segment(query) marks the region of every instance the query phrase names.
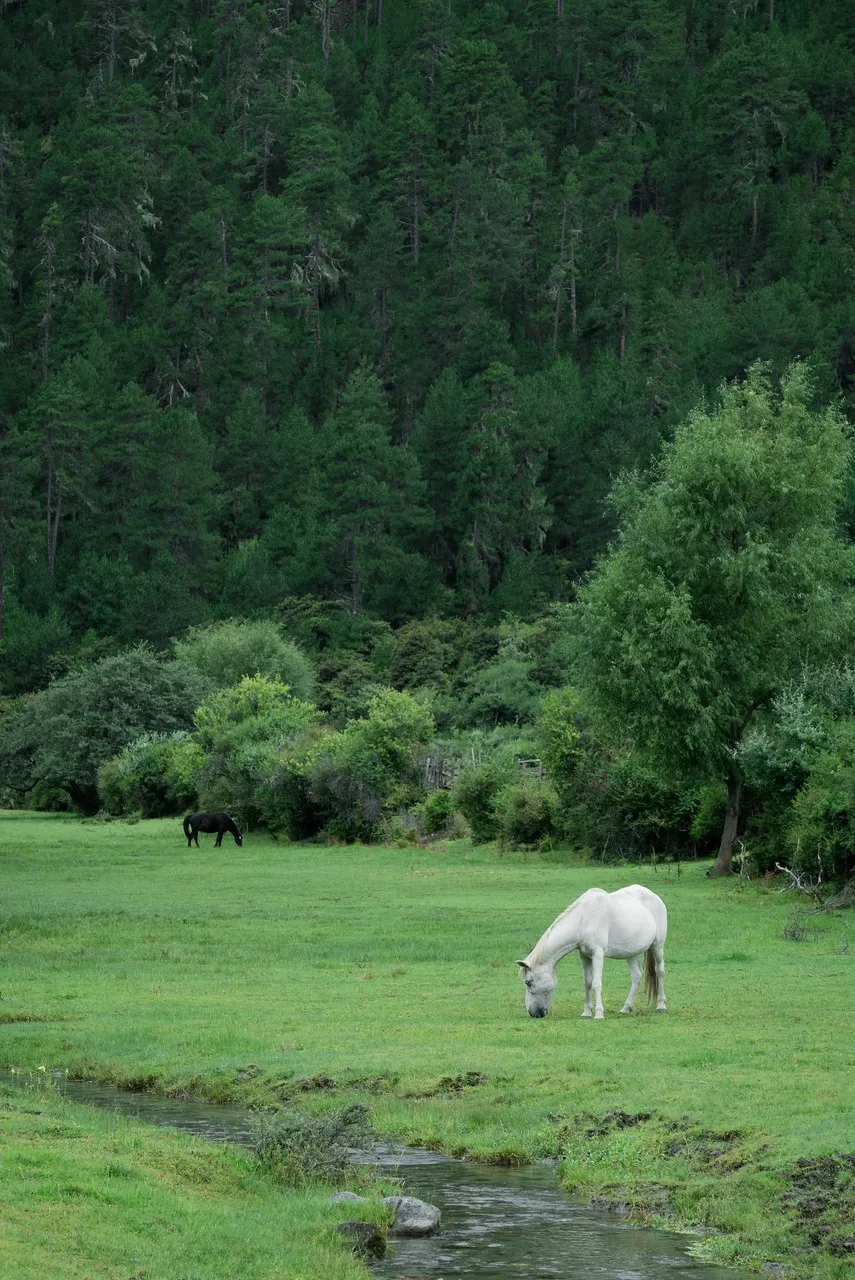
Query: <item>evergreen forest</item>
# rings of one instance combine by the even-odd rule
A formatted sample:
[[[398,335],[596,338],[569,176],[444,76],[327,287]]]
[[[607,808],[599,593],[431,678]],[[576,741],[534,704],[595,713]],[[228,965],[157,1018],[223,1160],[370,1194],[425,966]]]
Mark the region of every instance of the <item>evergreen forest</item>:
[[[323,830],[343,839],[427,836],[465,817],[473,837],[521,843],[571,838],[597,851],[715,850],[723,823],[726,870],[747,821],[757,849],[810,851],[810,875],[845,874],[855,866],[855,694],[850,593],[855,505],[849,425],[855,413],[855,24],[844,0],[61,0],[0,0],[0,757],[6,801],[157,814],[204,801],[297,837]],[[453,804],[424,789],[432,768],[455,784]],[[88,708],[92,750],[82,758],[77,707]],[[107,732],[121,705],[134,702],[125,731]]]

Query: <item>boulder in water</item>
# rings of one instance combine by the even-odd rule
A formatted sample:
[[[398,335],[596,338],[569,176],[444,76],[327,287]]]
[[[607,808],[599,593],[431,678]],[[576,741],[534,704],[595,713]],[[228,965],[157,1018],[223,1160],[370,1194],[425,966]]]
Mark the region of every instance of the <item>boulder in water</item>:
[[[391,1230],[392,1234],[398,1236],[426,1236],[438,1231],[440,1224],[440,1211],[437,1207],[415,1197],[407,1196],[391,1196],[383,1198],[383,1203],[394,1212],[394,1219]]]

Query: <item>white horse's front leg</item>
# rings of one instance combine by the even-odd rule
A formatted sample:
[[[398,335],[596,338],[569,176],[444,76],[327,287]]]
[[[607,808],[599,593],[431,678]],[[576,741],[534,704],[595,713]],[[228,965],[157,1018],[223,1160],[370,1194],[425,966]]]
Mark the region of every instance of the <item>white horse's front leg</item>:
[[[642,967],[638,955],[627,959],[631,974],[631,987],[625,1003],[621,1011],[622,1014],[627,1014],[633,1011],[634,1006],[642,975]]]
[[[592,971],[592,981],[594,1000],[594,1019],[600,1019],[604,1018],[602,999],[602,975],[604,955],[602,952],[592,954],[590,960]]]
[[[657,984],[657,1003],[656,1007],[657,1011],[667,1011],[664,983],[664,943],[654,942],[653,946]]]
[[[581,1017],[586,1018],[592,1018],[591,996],[592,986],[592,969],[590,957],[585,955],[580,952],[580,958],[583,972],[583,976],[585,988],[585,1003],[583,1012]]]

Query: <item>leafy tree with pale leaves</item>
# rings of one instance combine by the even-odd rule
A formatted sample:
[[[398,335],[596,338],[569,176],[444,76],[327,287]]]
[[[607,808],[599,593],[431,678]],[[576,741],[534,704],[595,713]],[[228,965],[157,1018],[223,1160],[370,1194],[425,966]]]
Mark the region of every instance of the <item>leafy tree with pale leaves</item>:
[[[852,630],[851,583],[855,570],[852,546],[842,540],[837,519],[852,455],[849,433],[836,409],[813,410],[807,369],[796,364],[776,391],[762,366],[754,366],[743,383],[725,385],[717,408],[699,407],[677,431],[646,479],[634,473],[620,481],[613,496],[621,524],[617,540],[581,590],[578,604],[580,676],[602,724],[614,739],[640,748],[663,772],[706,781],[718,777],[727,787],[726,818],[714,874],[728,874],[738,829],[742,784],[738,748],[748,725],[805,663],[832,652]]]

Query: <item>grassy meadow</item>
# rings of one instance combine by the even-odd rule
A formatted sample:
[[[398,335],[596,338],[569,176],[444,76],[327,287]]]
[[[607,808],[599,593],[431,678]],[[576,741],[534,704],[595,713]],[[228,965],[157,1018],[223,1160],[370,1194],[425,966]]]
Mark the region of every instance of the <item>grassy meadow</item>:
[[[323,1277],[327,1280],[360,1280],[365,1271],[335,1236],[335,1223],[343,1218],[339,1207],[329,1204],[329,1189],[321,1186],[283,1192],[243,1149],[218,1147],[186,1135],[140,1125],[111,1112],[70,1104],[49,1090],[0,1092],[0,1276],[5,1280],[94,1280],[95,1276],[119,1280],[225,1280]],[[381,1206],[359,1206],[358,1217],[384,1219]]]
[[[565,854],[514,856],[461,843],[433,849],[291,847],[251,833],[243,846],[187,848],[178,820],[101,824],[64,817],[12,814],[1,816],[2,922],[0,946],[0,1065],[37,1072],[40,1066],[166,1091],[322,1108],[357,1098],[369,1103],[377,1127],[408,1140],[486,1159],[519,1160],[560,1152],[565,1182],[654,1214],[715,1231],[698,1249],[717,1260],[751,1266],[783,1258],[792,1276],[843,1277],[853,1236],[850,1166],[822,1158],[853,1151],[855,917],[849,912],[811,920],[801,942],[783,936],[787,918],[800,904],[777,885],[707,880],[703,863],[653,868],[585,866]],[[605,963],[605,1022],[582,1021],[582,975],[576,956],[562,962],[552,1014],[542,1021],[527,1018],[515,962],[570,900],[595,883],[608,890],[637,880],[660,893],[670,910],[665,979],[670,1012],[620,1018],[629,973],[623,961]],[[825,1187],[822,1213],[816,1207],[813,1168]],[[7,1092],[3,1124],[21,1110]],[[90,1120],[90,1131],[107,1134],[108,1120]]]

